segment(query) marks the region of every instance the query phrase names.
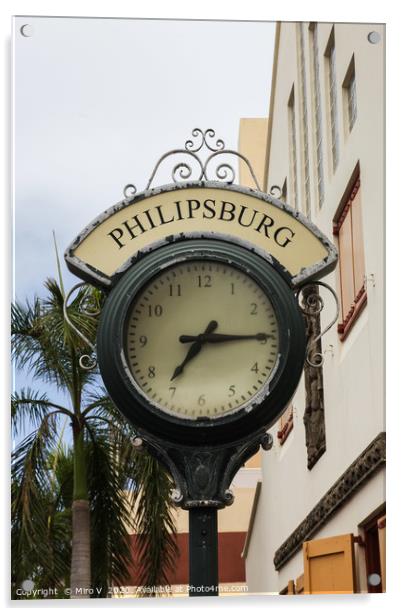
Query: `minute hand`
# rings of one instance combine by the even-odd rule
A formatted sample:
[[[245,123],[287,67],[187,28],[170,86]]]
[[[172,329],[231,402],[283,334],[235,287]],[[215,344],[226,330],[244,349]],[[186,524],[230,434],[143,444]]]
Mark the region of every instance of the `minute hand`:
[[[220,334],[216,333],[205,333],[197,336],[183,335],[178,338],[181,343],[188,343],[196,341],[202,342],[217,343],[230,341],[243,340],[249,340],[253,339],[263,341],[273,337],[272,335],[263,333],[259,333],[251,335]]]

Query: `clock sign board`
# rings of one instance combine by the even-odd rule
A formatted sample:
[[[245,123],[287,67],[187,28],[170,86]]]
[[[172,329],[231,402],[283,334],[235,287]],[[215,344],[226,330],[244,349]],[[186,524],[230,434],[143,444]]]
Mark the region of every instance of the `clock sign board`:
[[[92,284],[108,288],[142,255],[161,246],[184,238],[197,237],[221,239],[231,241],[259,253],[266,259],[275,259],[288,274],[291,285],[295,287],[310,279],[322,277],[335,267],[337,260],[336,248],[304,215],[270,195],[240,186],[203,181],[170,185],[149,190],[135,196],[129,201],[122,201],[107,210],[84,229],[66,251],[65,258],[70,269]]]

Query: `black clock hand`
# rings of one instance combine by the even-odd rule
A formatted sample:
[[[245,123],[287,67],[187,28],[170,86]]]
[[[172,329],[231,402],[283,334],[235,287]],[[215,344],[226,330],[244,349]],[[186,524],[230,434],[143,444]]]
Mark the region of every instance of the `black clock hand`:
[[[179,341],[183,343],[187,343],[197,341],[202,342],[217,343],[229,341],[244,340],[249,340],[253,339],[261,341],[267,340],[269,338],[274,338],[274,336],[270,334],[260,333],[253,335],[238,335],[224,334],[204,333],[197,336],[183,335],[179,337]]]
[[[178,375],[182,373],[185,365],[199,353],[202,349],[203,341],[199,340],[199,337],[194,337],[194,343],[190,348],[186,356],[181,364],[175,368],[171,381],[175,379]],[[208,325],[205,331],[201,336],[211,333],[218,327],[218,323],[215,321],[211,321]]]

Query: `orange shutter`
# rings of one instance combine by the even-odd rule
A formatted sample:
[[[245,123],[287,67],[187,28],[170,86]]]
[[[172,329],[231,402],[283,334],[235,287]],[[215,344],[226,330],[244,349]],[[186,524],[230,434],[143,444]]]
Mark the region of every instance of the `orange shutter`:
[[[308,541],[303,544],[304,566],[304,594],[334,593],[336,594],[343,593],[355,593],[354,552],[353,534],[347,534],[316,540]]]
[[[304,594],[304,574],[301,574],[296,580],[295,584],[295,588],[296,594]]]
[[[352,226],[351,210],[350,208],[339,231],[339,256],[341,280],[342,315],[344,321],[346,319],[355,299],[353,264]]]
[[[292,594],[291,595],[295,594],[295,586],[293,580],[289,580],[288,582],[287,589],[287,593],[288,595]]]
[[[362,214],[361,193],[361,189],[359,188],[355,196],[351,210],[352,220],[353,255],[354,279],[354,298],[355,298],[364,285],[365,268],[364,259],[364,248],[362,224]]]
[[[386,516],[380,517],[377,522],[378,530],[379,545],[380,557],[381,577],[382,585],[382,592],[386,592],[386,531]]]

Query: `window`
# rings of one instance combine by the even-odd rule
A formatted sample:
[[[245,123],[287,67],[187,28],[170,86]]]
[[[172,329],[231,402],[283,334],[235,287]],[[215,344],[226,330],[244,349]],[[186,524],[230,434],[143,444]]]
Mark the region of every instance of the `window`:
[[[304,191],[305,213],[310,218],[311,214],[310,191],[309,149],[308,136],[307,96],[306,95],[306,73],[305,50],[303,23],[298,23],[298,51],[299,63],[300,85],[301,111],[302,146],[303,158]]]
[[[312,59],[313,70],[312,81],[313,103],[314,130],[316,157],[316,167],[317,187],[319,208],[322,206],[324,199],[324,174],[323,170],[322,125],[321,94],[320,83],[319,60],[318,44],[317,23],[310,24],[310,52]]]
[[[363,532],[365,553],[367,588],[369,593],[380,593],[385,592],[385,535],[386,517],[383,510],[361,525]]]
[[[296,138],[296,127],[295,106],[294,87],[293,85],[288,104],[288,121],[289,143],[289,160],[291,181],[293,206],[297,211],[298,208],[298,197],[297,174],[297,161]]]
[[[364,248],[362,226],[362,206],[361,199],[360,176],[355,181],[338,215],[334,221],[333,232],[338,238],[340,279],[341,321],[338,325],[338,331],[341,336],[341,341],[345,338],[367,301],[367,296],[365,286]]]
[[[356,83],[355,66],[354,57],[353,57],[349,66],[343,85],[345,116],[348,122],[348,131],[351,131],[355,123],[357,115]]]
[[[329,92],[330,120],[331,136],[331,145],[332,157],[333,171],[335,171],[339,160],[339,135],[338,114],[336,85],[336,65],[335,42],[334,29],[332,29],[326,52],[327,62],[327,68]]]

